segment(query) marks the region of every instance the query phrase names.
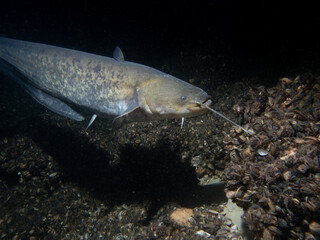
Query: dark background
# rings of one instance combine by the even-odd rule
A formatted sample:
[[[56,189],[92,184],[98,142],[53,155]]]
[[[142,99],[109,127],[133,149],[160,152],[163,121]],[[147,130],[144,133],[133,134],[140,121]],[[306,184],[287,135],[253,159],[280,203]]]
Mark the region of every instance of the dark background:
[[[119,45],[122,49],[127,60],[139,62],[153,67],[160,68],[167,64],[172,67],[166,71],[181,78],[206,77],[199,74],[193,74],[197,71],[200,59],[205,60],[205,68],[214,69],[206,75],[214,75],[215,81],[235,82],[245,77],[256,77],[263,82],[270,81],[276,81],[282,76],[293,77],[306,72],[319,73],[319,32],[320,20],[318,8],[307,1],[240,1],[233,0],[167,1],[103,1],[99,2],[87,1],[0,1],[0,35],[8,37],[46,43],[111,56],[114,46]],[[185,64],[179,65],[179,61]]]

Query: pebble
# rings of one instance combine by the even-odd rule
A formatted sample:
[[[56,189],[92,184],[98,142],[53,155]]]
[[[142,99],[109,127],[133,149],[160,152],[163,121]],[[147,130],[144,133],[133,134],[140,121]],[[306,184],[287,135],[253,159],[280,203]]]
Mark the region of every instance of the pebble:
[[[181,226],[183,226],[190,227],[191,225],[190,221],[188,220],[194,216],[193,211],[192,209],[186,208],[178,208],[172,212],[170,216],[171,220],[175,223]]]

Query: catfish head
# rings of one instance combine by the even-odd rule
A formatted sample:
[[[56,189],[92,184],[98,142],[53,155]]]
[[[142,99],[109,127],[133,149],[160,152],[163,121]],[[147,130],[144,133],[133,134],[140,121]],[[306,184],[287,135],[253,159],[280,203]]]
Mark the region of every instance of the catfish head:
[[[185,117],[190,117],[200,115],[207,111],[207,108],[201,105],[209,105],[211,101],[208,94],[201,89],[181,80],[180,80],[169,75],[163,75],[161,78],[152,79],[143,83],[140,87],[138,91],[140,105],[150,116],[150,118],[157,119],[169,118],[174,119]]]
[[[160,119],[176,119],[201,115],[208,110],[206,106],[210,106],[211,102],[207,93],[201,89],[193,85],[169,75],[162,73],[140,83],[136,90],[136,106],[131,108],[131,110],[120,116],[115,119],[114,123],[116,127],[125,120],[125,122],[146,121]]]

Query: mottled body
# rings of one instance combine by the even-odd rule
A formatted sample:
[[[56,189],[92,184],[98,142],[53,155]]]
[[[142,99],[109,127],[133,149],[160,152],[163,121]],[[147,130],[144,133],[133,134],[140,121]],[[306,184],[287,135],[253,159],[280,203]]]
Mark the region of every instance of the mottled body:
[[[12,76],[16,75],[19,83],[39,102],[59,114],[78,120],[83,120],[83,117],[67,105],[73,104],[90,110],[99,116],[114,117],[118,126],[124,121],[128,122],[167,118],[178,118],[192,116],[201,114],[208,109],[202,104],[211,104],[208,96],[203,90],[172,76],[147,66],[131,62],[124,61],[121,50],[115,51],[115,59],[79,51],[37,43],[4,38],[0,38],[0,57],[3,69]]]

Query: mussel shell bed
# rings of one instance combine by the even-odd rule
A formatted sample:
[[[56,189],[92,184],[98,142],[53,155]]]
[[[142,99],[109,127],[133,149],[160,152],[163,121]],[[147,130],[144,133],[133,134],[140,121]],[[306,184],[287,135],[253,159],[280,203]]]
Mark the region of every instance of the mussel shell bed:
[[[280,238],[287,239],[317,239],[320,235],[320,184],[319,180],[320,174],[319,152],[320,144],[320,77],[309,74],[305,74],[294,79],[284,78],[280,79],[278,85],[269,89],[263,87],[250,89],[248,101],[242,104],[243,108],[241,112],[251,128],[255,131],[256,135],[250,135],[233,131],[224,138],[225,149],[235,149],[230,156],[230,161],[226,167],[224,173],[227,195],[235,202],[246,210],[243,219],[250,230],[260,237],[266,239]],[[229,193],[241,187],[241,194],[228,194]],[[228,141],[231,137],[239,140]]]

